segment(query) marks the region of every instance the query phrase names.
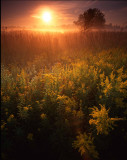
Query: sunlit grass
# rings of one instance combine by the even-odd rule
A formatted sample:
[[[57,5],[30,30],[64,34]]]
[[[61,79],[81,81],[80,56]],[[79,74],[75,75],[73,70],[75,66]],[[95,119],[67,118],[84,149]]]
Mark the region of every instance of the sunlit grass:
[[[114,120],[112,124],[113,119],[122,119],[121,124],[127,115],[126,103],[127,89],[127,62],[126,33],[103,32],[80,34],[82,33],[43,33],[23,31],[16,31],[14,32],[2,32],[2,40],[1,44],[2,48],[1,81],[1,104],[2,102],[1,113],[2,117],[1,120],[1,127],[3,139],[2,142],[4,144],[2,150],[3,157],[9,158],[9,154],[15,159],[19,158],[19,153],[22,158],[22,145],[25,144],[24,149],[31,153],[31,156],[36,155],[41,155],[48,151],[54,157],[57,155],[62,155],[66,160],[69,156],[73,159],[77,159],[77,151],[79,150],[82,156],[86,155],[95,158],[99,157],[98,152],[102,152],[96,147],[98,146],[97,142],[102,143],[98,134],[106,135],[109,134],[109,141],[111,140],[110,133],[112,133],[112,129],[120,128],[118,135],[121,133],[126,137],[126,133],[121,130],[120,125],[117,125]],[[73,144],[77,150],[73,150]],[[123,130],[125,126],[123,122]],[[32,143],[32,150],[30,147]]]

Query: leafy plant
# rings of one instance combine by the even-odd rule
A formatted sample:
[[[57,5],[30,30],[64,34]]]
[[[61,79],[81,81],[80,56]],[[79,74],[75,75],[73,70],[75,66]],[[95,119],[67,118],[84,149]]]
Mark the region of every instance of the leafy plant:
[[[98,153],[95,149],[95,147],[93,143],[94,139],[93,137],[87,135],[86,133],[82,134],[81,133],[75,138],[78,139],[74,141],[73,146],[74,148],[78,149],[82,156],[84,155],[86,157],[92,156],[94,158],[98,158]]]
[[[107,111],[104,105],[100,105],[101,109],[100,107],[100,111],[97,107],[92,108],[92,113],[90,114],[92,117],[89,121],[90,125],[92,124],[96,126],[97,132],[97,134],[109,134],[109,130],[112,129],[113,129],[114,120],[113,122],[111,118],[110,119],[108,115],[109,109]]]

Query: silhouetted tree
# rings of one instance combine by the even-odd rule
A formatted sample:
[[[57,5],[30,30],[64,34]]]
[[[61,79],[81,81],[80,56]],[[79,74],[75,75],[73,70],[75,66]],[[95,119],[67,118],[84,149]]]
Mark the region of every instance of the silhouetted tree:
[[[105,22],[105,17],[104,15],[99,9],[95,8],[91,9],[91,8],[89,9],[82,14],[80,14],[77,21],[74,21],[74,25],[75,24],[80,27],[81,27],[82,32],[83,31],[87,31],[86,30],[94,27],[95,28],[102,28],[104,26]]]

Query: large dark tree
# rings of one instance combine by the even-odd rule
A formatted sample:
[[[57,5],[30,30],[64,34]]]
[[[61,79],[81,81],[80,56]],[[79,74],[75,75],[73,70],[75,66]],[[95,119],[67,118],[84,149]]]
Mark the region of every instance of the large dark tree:
[[[91,28],[102,28],[104,26],[105,22],[105,17],[104,15],[99,9],[95,8],[91,9],[91,8],[89,9],[82,14],[80,14],[77,21],[74,21],[74,25],[75,24],[80,27],[82,31],[85,31]]]

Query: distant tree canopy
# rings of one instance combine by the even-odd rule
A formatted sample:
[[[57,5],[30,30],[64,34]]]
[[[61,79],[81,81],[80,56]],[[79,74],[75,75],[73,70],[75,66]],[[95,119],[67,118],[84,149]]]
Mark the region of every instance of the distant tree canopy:
[[[74,25],[75,24],[80,27],[82,31],[85,31],[91,28],[100,28],[104,27],[105,23],[106,19],[105,21],[105,16],[99,9],[95,8],[91,9],[91,8],[89,9],[82,14],[80,14],[77,21],[74,21]]]

